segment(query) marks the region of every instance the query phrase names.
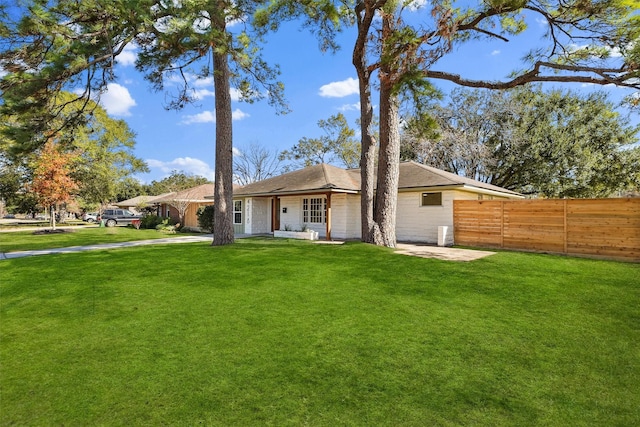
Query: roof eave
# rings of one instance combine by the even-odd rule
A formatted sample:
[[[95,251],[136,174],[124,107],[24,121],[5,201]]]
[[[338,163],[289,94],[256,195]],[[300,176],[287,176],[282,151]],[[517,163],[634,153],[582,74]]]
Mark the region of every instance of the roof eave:
[[[280,191],[264,192],[246,193],[242,193],[238,194],[234,193],[233,197],[261,197],[284,196],[302,195],[309,194],[315,194],[338,193],[357,194],[361,191],[357,190],[348,189],[330,188],[324,188],[322,189],[296,190],[290,191]]]
[[[521,194],[509,191],[499,191],[461,183],[459,184],[452,184],[431,186],[405,187],[399,188],[399,192],[431,191],[458,190],[462,190],[482,194],[498,196],[503,197],[524,198]]]

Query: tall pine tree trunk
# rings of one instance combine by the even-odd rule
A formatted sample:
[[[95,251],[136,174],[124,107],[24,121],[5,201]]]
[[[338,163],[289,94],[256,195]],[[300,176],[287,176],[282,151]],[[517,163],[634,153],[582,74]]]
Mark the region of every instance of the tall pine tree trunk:
[[[400,150],[399,117],[399,101],[397,87],[397,64],[391,59],[395,55],[386,55],[386,52],[395,50],[393,39],[394,21],[392,14],[382,13],[382,57],[388,58],[381,61],[379,70],[380,90],[380,145],[378,157],[378,167],[375,210],[374,219],[380,229],[381,239],[380,245],[391,247],[396,247],[396,220],[399,174]]]
[[[375,10],[373,6],[373,2],[364,0],[356,6],[358,34],[353,53],[352,61],[358,75],[361,113],[361,158],[360,162],[361,174],[361,233],[363,242],[381,245],[382,241],[379,228],[374,219],[375,171],[376,142],[373,131],[373,108],[371,98],[371,89],[370,85],[371,71],[368,67],[366,45],[372,21],[375,15]]]
[[[215,165],[214,210],[214,234],[213,245],[217,246],[230,244],[234,242],[233,218],[233,174],[232,133],[232,114],[230,90],[230,73],[228,61],[228,55],[226,46],[212,46],[213,55],[216,120]],[[223,11],[216,11],[212,15],[212,25],[217,27],[222,32],[226,31]]]
[[[362,241],[369,243],[391,247],[396,247],[396,220],[400,151],[399,118],[399,102],[395,85],[395,64],[382,61],[379,69],[380,81],[380,145],[378,155],[377,182],[375,171],[376,143],[372,130],[373,111],[371,101],[370,79],[372,70],[367,64],[367,43],[372,21],[376,14],[376,7],[383,7],[380,3],[365,0],[356,6],[356,12],[358,28],[358,35],[353,54],[353,63],[358,74],[360,91],[362,147],[361,162],[361,209]],[[384,52],[385,42],[391,39],[393,22],[391,15],[383,14],[382,48]]]
[[[377,244],[394,248],[396,244],[396,220],[399,174],[400,148],[399,119],[399,101],[392,86],[387,82],[382,81],[380,91],[380,147],[378,157],[378,167],[375,214],[374,219],[379,228],[381,241]]]

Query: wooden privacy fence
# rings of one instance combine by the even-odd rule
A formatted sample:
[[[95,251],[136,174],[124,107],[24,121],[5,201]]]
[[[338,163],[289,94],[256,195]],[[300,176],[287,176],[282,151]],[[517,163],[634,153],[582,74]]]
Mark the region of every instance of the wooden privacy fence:
[[[619,198],[615,199],[576,199],[566,200],[550,199],[536,200],[476,201],[454,200],[454,240],[456,245],[463,245],[548,252],[585,256],[595,256],[623,260],[640,261],[640,198]]]

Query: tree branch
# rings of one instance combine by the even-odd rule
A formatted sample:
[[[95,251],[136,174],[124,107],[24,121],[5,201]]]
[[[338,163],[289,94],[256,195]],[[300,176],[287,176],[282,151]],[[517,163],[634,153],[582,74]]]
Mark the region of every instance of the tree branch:
[[[427,78],[437,79],[450,81],[459,85],[468,87],[494,89],[509,89],[529,83],[538,82],[572,82],[601,85],[614,84],[622,87],[626,87],[636,89],[640,89],[640,81],[633,80],[636,74],[627,72],[624,67],[618,68],[601,68],[571,65],[557,64],[539,61],[534,66],[532,69],[510,80],[506,81],[473,80],[462,77],[461,75],[443,71],[425,70],[423,75]],[[591,76],[563,75],[547,75],[541,74],[541,68],[550,68],[555,70],[576,72],[577,73],[591,73],[600,77]]]

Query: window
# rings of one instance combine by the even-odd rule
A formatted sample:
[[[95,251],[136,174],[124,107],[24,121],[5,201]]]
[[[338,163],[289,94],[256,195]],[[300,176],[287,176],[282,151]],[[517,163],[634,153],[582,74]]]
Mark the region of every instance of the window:
[[[326,199],[322,198],[304,198],[303,201],[303,223],[325,223],[326,219]]]
[[[441,192],[438,192],[434,193],[422,193],[421,202],[421,206],[441,206],[442,204],[442,194]]]
[[[234,224],[242,224],[242,202],[241,200],[237,200],[235,201],[234,202],[234,212],[233,210],[234,218]]]

